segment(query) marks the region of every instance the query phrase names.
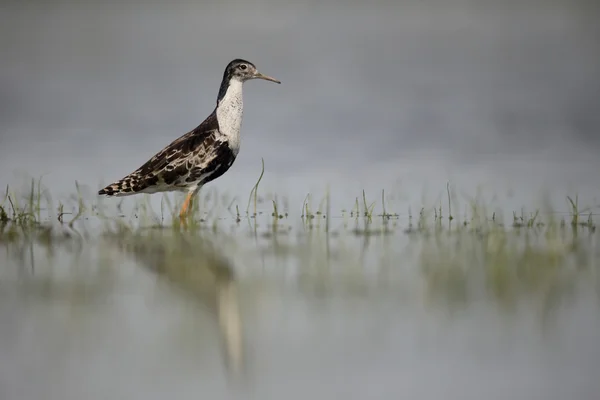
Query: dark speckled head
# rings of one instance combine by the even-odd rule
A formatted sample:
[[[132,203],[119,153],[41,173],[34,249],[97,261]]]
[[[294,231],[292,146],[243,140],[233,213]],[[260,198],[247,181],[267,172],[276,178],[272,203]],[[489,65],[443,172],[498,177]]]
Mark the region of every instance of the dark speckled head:
[[[235,59],[229,63],[225,69],[223,79],[219,90],[218,101],[224,96],[231,81],[236,80],[242,82],[253,79],[262,79],[278,83],[282,83],[276,79],[263,74],[259,72],[254,64],[248,61],[241,59]]]

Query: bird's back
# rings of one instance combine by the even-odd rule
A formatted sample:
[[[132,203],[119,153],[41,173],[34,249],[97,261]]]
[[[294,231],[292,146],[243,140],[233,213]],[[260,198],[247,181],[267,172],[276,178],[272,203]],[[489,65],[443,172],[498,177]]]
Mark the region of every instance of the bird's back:
[[[120,180],[111,184],[99,191],[99,195],[118,196],[125,196],[140,193],[151,193],[176,190],[185,191],[192,190],[222,175],[233,163],[236,156],[228,144],[227,137],[220,133],[215,110],[202,124],[175,140],[151,158],[136,170]]]

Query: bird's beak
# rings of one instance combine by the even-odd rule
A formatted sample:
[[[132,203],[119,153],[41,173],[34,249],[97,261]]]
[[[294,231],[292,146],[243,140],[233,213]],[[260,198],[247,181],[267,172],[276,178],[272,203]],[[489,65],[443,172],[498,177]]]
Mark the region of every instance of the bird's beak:
[[[269,76],[263,74],[259,72],[256,72],[256,73],[254,76],[255,79],[261,79],[274,82],[279,84],[282,83],[278,80]]]

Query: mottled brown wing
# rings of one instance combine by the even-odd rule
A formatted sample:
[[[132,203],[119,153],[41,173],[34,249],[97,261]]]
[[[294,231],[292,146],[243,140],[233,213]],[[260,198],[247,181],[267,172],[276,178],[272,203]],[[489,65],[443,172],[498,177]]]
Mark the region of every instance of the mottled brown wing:
[[[211,149],[216,145],[216,134],[218,130],[218,123],[214,111],[205,121],[193,130],[175,140],[151,158],[139,168],[122,179],[109,185],[97,193],[101,195],[116,196],[123,196],[143,192],[161,191],[168,187],[185,186],[187,177],[201,166],[202,160],[205,155],[209,154]]]

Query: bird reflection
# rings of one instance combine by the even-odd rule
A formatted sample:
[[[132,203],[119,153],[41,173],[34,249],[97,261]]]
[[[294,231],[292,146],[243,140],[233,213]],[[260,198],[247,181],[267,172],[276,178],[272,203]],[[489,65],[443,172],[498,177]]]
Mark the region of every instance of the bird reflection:
[[[176,232],[157,231],[148,235],[144,234],[127,235],[118,239],[119,247],[127,253],[133,256],[134,260],[147,269],[164,278],[177,287],[199,299],[211,312],[217,321],[224,355],[224,363],[231,377],[238,377],[243,373],[244,353],[242,326],[237,287],[232,266],[208,238],[202,236],[186,235]]]

